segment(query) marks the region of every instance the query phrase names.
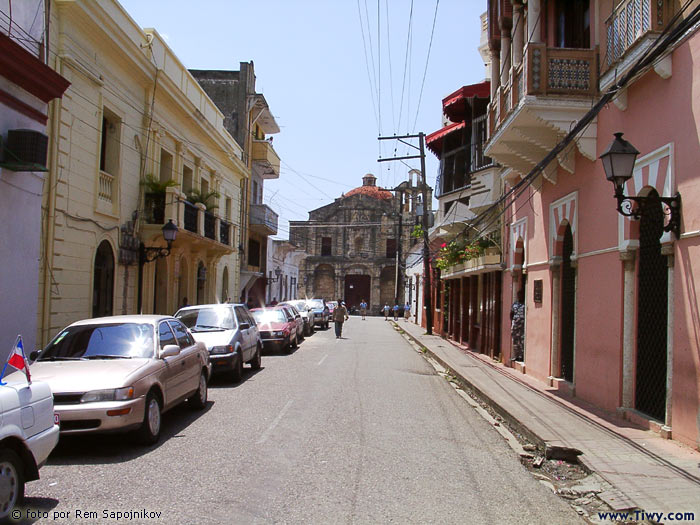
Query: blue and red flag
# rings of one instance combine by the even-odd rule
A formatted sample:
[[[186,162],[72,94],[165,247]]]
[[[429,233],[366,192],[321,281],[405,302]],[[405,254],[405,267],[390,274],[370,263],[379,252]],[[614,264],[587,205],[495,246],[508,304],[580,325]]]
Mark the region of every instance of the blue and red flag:
[[[31,384],[30,374],[26,357],[24,351],[21,335],[18,335],[16,342],[0,374],[0,384],[3,385],[7,383],[1,381],[5,374],[8,365],[20,371],[24,371],[28,382]]]

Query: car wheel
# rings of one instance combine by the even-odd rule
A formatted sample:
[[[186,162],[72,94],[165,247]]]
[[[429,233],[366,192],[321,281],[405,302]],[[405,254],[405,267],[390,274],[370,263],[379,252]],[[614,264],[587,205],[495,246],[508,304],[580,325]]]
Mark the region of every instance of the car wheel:
[[[237,383],[241,382],[243,378],[243,359],[239,349],[237,353],[236,361],[233,365],[232,376],[232,382]]]
[[[1,450],[0,455],[0,494],[0,520],[3,520],[9,516],[13,509],[23,501],[25,484],[24,478],[23,463],[14,451],[10,450]]]
[[[205,408],[207,403],[208,395],[208,385],[206,372],[203,369],[200,374],[199,387],[197,391],[188,399],[188,403],[191,409],[201,410]]]
[[[251,361],[250,363],[253,370],[259,370],[261,367],[261,354],[262,350],[259,344],[257,347],[256,352],[254,357]]]
[[[294,339],[291,341],[290,346],[290,350],[293,349],[297,349],[298,347],[298,342],[296,334],[295,333]]]
[[[298,334],[298,338],[299,338],[303,341],[305,338],[305,333],[304,329],[302,329],[301,334]]]
[[[150,445],[157,443],[160,437],[162,420],[162,408],[160,398],[155,392],[151,391],[146,398],[144,417],[142,424],[138,431],[140,440],[143,444]]]

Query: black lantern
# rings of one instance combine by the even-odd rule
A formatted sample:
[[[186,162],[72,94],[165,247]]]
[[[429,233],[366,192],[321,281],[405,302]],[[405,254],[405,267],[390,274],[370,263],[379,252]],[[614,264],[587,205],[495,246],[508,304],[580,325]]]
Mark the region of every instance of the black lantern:
[[[139,262],[138,285],[138,301],[137,310],[141,314],[142,304],[142,290],[143,268],[145,264],[170,255],[172,244],[175,240],[177,236],[178,228],[170,218],[169,221],[162,228],[163,237],[167,243],[167,247],[147,247],[141,242],[139,246]]]
[[[275,282],[277,282],[282,274],[282,271],[278,266],[274,271],[276,277],[275,278],[269,277],[266,278],[268,284]]]
[[[617,210],[621,215],[631,217],[636,220],[640,219],[644,203],[647,201],[647,197],[624,196],[624,184],[632,177],[636,158],[639,153],[634,146],[622,138],[623,133],[617,132],[613,141],[601,156],[607,180],[614,184],[614,195],[617,200]],[[680,213],[681,201],[680,194],[676,193],[673,197],[660,196],[659,199],[665,207],[664,212],[669,218],[668,222],[664,227],[664,231],[673,232],[678,240],[680,236]]]

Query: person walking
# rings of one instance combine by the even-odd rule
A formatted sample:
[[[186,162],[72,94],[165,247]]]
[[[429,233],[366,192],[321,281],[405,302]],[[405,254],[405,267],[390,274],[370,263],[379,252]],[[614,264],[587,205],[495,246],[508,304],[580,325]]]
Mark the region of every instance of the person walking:
[[[520,290],[517,295],[517,299],[513,304],[510,311],[511,327],[511,332],[513,347],[513,355],[510,360],[511,362],[518,361],[523,361],[524,357],[524,334],[525,314],[524,295],[523,290]]]
[[[385,321],[389,320],[388,319],[388,316],[390,311],[390,307],[385,302],[385,306],[383,308],[383,312],[385,317]]]
[[[366,314],[368,305],[367,304],[363,298],[360,304],[360,311],[362,319],[362,320],[366,320]]]
[[[335,324],[335,328],[336,338],[339,339],[341,338],[342,334],[343,323],[349,319],[348,313],[346,308],[345,303],[339,300],[338,305],[334,310],[333,315],[333,319]]]
[[[411,306],[408,300],[404,306],[404,318],[405,322],[408,322],[409,319],[411,314]]]
[[[393,308],[393,317],[394,321],[396,321],[398,320],[399,310],[399,306],[396,302]]]

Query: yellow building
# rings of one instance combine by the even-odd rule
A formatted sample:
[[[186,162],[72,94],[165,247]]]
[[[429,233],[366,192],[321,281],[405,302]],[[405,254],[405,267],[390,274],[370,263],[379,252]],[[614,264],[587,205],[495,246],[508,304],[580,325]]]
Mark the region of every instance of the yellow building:
[[[240,147],[224,127],[222,114],[155,30],[141,29],[116,1],[53,0],[51,12],[50,64],[72,84],[63,98],[52,103],[49,118],[49,174],[44,185],[42,248],[39,282],[39,343],[45,344],[58,330],[77,319],[106,315],[142,312],[173,313],[184,301],[191,304],[224,301],[238,290],[240,275],[239,253],[241,188],[249,176]],[[166,246],[162,229],[171,220],[179,229],[170,250],[148,250]]]

